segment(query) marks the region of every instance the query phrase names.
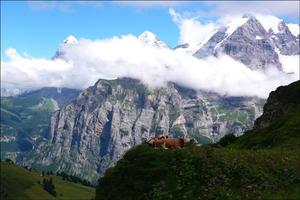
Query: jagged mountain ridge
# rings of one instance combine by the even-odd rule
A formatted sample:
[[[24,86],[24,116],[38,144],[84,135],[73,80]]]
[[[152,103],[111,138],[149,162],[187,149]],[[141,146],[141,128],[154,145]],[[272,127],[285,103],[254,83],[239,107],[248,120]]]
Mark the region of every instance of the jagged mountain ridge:
[[[267,27],[264,21],[263,25],[254,15],[245,15],[240,19],[233,19],[237,21],[231,25],[219,28],[210,38],[207,42],[199,45],[199,49],[195,51],[189,50],[189,44],[185,44],[177,47],[173,50],[181,52],[182,51],[189,52],[198,58],[204,58],[208,56],[217,56],[221,53],[224,53],[241,62],[253,70],[264,70],[270,66],[275,66],[278,70],[282,70],[282,63],[280,62],[278,54],[287,55],[299,55],[299,35],[297,36],[293,35],[284,21],[278,21],[277,30],[270,29],[266,30]]]
[[[266,20],[265,17],[259,16],[255,16],[251,14],[245,14],[240,18],[234,18],[227,25],[223,25],[211,32],[211,36],[208,37],[207,41],[205,40],[198,44],[181,44],[172,49],[177,52],[189,55],[192,55],[200,59],[210,56],[217,56],[220,54],[225,54],[244,64],[253,70],[262,70],[264,71],[270,67],[274,67],[281,71],[282,71],[282,65],[279,54],[287,56],[299,55],[300,51],[299,39],[300,35],[296,35],[295,24],[285,24],[284,21],[272,16],[272,18]],[[168,45],[162,41],[153,33],[149,31],[145,31],[136,38],[146,44],[158,48],[169,49]],[[61,45],[73,45],[78,43],[78,40],[72,35],[65,39]],[[65,53],[59,47],[53,59],[65,59],[64,56]]]
[[[167,44],[166,44],[162,41],[153,33],[149,31],[145,31],[137,37],[139,38],[138,39],[148,45],[159,48],[169,48]]]
[[[261,69],[265,69],[269,65],[275,66],[279,70],[283,70],[280,61],[279,63],[279,58],[275,50],[271,44],[265,39],[267,37],[267,33],[257,19],[250,17],[247,22],[240,26],[230,35],[227,34],[228,29],[225,29],[216,33],[207,43],[194,54],[194,56],[199,58],[203,58],[210,55],[216,55],[220,53],[224,53],[240,61],[247,66],[254,70]]]
[[[127,150],[156,134],[166,134],[178,137],[193,137],[200,143],[208,143],[216,141],[227,133],[234,133],[238,135],[244,131],[251,128],[255,119],[260,115],[264,100],[248,97],[226,97],[216,94],[184,88],[170,82],[166,88],[152,89],[137,80],[126,78],[114,80],[100,80],[93,86],[85,90],[72,102],[54,114],[51,118],[51,129],[48,136],[49,140],[37,145],[33,154],[20,158],[18,162],[35,167],[42,167],[56,171],[64,171],[95,182],[98,176],[103,174],[107,168],[115,164]]]

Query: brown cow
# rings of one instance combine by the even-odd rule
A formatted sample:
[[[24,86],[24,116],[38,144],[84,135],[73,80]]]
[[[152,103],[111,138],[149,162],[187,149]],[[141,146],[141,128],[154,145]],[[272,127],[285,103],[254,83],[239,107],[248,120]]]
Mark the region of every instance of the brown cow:
[[[180,149],[184,147],[184,139],[180,138],[168,138],[166,139],[165,140],[165,147],[167,148],[176,149]]]
[[[165,144],[163,143],[165,143],[165,139],[169,138],[168,137],[168,136],[161,135],[163,136],[156,136],[147,141],[146,143],[156,148],[157,147],[161,147],[165,148]]]
[[[180,138],[170,138],[167,136],[156,136],[147,141],[148,144],[156,148],[159,147],[161,147],[165,149],[169,148],[174,149],[179,149],[184,147],[184,139]]]

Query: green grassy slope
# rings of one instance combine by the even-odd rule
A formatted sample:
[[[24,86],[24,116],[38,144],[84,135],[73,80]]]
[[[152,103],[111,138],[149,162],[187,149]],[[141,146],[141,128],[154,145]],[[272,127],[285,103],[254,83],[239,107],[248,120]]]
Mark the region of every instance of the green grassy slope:
[[[48,126],[49,121],[51,113],[54,111],[54,107],[53,103],[50,98],[48,98],[38,95],[29,95],[27,96],[9,97],[1,98],[1,126],[7,126],[12,128],[16,133],[25,134],[34,134],[31,132],[38,132],[44,127]]]
[[[300,108],[295,108],[293,112],[292,112],[286,117],[277,121],[277,122],[266,128],[258,130],[253,130],[246,132],[243,136],[239,137],[237,141],[229,145],[230,148],[241,148],[252,149],[271,148],[292,149],[299,150],[300,144]]]
[[[229,199],[264,199],[268,200],[273,199],[300,199],[300,110],[298,106],[300,101],[293,99],[293,108],[283,117],[278,117],[277,121],[273,118],[273,124],[266,128],[253,130],[238,138],[227,137],[225,143],[223,139],[219,144],[199,146],[190,146],[180,150],[174,150],[154,149],[145,144],[138,146],[127,152],[123,158],[118,162],[116,166],[107,170],[104,177],[99,180],[99,185],[96,192],[96,199],[114,200],[157,199],[192,199]],[[296,92],[288,87],[287,98],[293,98],[299,94],[291,95]],[[289,102],[280,95],[279,94],[281,101]],[[280,94],[287,93],[285,92],[280,89]],[[300,81],[296,82],[300,86]]]
[[[42,89],[34,91],[14,97],[1,97],[1,124],[0,122],[1,137],[6,139],[1,141],[1,158],[8,158],[15,160],[18,153],[31,150],[33,143],[38,143],[46,134],[48,132],[50,119],[51,114],[57,109],[57,106],[61,106],[70,101],[78,95],[79,91],[72,89],[61,89],[61,93],[58,93],[56,88],[42,88]]]
[[[208,146],[199,147],[195,146],[179,150],[162,150],[154,149],[146,145],[142,145],[133,149],[126,154],[123,159],[119,161],[115,167],[108,170],[103,178],[100,179],[100,183],[97,190],[96,199],[114,199],[112,200],[125,199],[277,199],[299,199],[300,195],[300,156],[299,152],[293,151],[263,150],[249,150],[225,148],[216,148]]]
[[[17,156],[21,152],[26,152],[32,149],[33,143],[36,143],[45,136],[49,128],[50,117],[52,112],[54,111],[54,106],[51,99],[39,97],[33,98],[10,97],[6,98],[1,98],[1,127],[0,125],[1,137],[8,139],[5,141],[1,141],[1,159],[9,158],[15,161]]]
[[[40,199],[47,200],[55,199],[76,200],[89,200],[94,198],[95,193],[95,189],[90,187],[84,186],[80,184],[75,183],[62,180],[62,178],[58,176],[50,175],[46,175],[42,177],[40,173],[36,171],[29,171],[21,167],[12,164],[6,163],[1,162],[1,199],[3,200],[7,199],[12,200],[42,200]],[[51,176],[57,193],[57,197],[52,196],[46,191],[42,187],[38,182],[42,182],[43,178],[50,178]]]

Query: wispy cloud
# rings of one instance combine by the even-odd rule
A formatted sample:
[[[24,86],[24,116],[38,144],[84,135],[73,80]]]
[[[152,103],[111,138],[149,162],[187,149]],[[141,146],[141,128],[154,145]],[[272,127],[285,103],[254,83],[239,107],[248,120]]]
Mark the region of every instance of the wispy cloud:
[[[27,3],[32,10],[37,11],[45,11],[54,10],[58,10],[62,12],[70,12],[74,10],[71,8],[71,4],[68,2],[49,1],[28,1]]]
[[[218,27],[216,23],[207,23],[205,24],[203,23],[195,17],[191,17],[187,18],[186,16],[181,14],[177,12],[173,9],[169,9],[169,13],[173,20],[179,28],[180,32],[179,44],[182,44],[187,43],[191,45],[192,44],[196,45],[209,39],[209,38],[212,34]]]
[[[194,9],[192,10],[198,10],[192,15],[200,17],[221,17],[229,14],[232,15],[238,15],[250,12],[273,15],[281,17],[283,16],[287,17],[291,17],[294,19],[298,19],[299,24],[299,13],[300,1],[117,1],[113,3],[121,5],[126,5],[141,8],[148,8],[163,7],[172,8],[176,7],[178,8],[185,7],[189,7]],[[186,11],[187,15],[190,13]]]
[[[299,13],[300,1],[205,1],[199,3],[207,6],[199,6],[198,12],[196,14],[202,17],[217,17],[215,16],[221,17],[227,15],[238,15],[246,13],[258,13],[263,14],[274,15],[280,17],[290,17],[297,20],[299,25]],[[193,3],[196,4],[198,3]]]

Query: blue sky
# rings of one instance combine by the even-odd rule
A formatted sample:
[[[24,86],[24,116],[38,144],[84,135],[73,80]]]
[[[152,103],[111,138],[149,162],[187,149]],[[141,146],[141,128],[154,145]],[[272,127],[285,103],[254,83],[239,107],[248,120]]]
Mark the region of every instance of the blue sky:
[[[179,38],[179,30],[176,24],[172,20],[168,12],[169,8],[173,8],[184,15],[189,16],[197,15],[202,22],[220,17],[220,13],[229,15],[231,11],[246,12],[245,7],[257,11],[256,6],[264,12],[275,15],[291,23],[299,23],[299,12],[295,8],[295,2],[282,4],[282,2],[273,2],[266,6],[257,4],[250,2],[245,6],[236,2],[151,2],[147,3],[139,2],[71,2],[17,2],[1,1],[1,59],[3,59],[4,52],[7,48],[12,47],[23,53],[25,52],[31,56],[35,57],[48,58],[52,57],[61,41],[69,35],[73,35],[79,38],[99,39],[128,34],[138,35],[145,30],[149,30],[153,32],[162,40],[172,47],[176,46]],[[268,7],[267,11],[261,7]]]

